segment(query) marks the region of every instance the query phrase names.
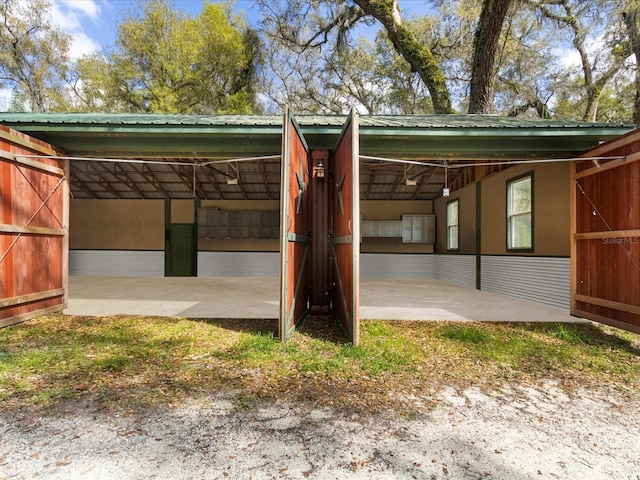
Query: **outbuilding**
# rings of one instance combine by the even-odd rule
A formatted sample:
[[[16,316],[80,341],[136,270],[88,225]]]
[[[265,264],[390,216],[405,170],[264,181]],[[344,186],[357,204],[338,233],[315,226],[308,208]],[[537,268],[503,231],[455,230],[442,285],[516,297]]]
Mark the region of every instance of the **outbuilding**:
[[[308,261],[320,258],[326,267],[311,267],[299,288],[297,272],[290,289],[304,292],[296,305],[304,311],[352,303],[346,310],[357,318],[357,299],[331,289],[337,282],[316,272],[346,269],[329,259],[347,240],[355,245],[349,261],[356,273],[349,279],[357,293],[357,278],[432,278],[566,308],[574,307],[575,313],[640,331],[640,292],[626,284],[640,285],[640,176],[636,159],[640,141],[630,125],[541,120],[474,115],[370,116],[294,116],[288,113],[283,116],[0,113],[2,151],[0,229],[0,322],[5,325],[65,305],[65,275],[124,276],[282,276],[286,240],[313,243],[314,231],[341,239],[311,248]],[[586,278],[594,288],[600,270],[613,283],[597,291],[579,292]],[[296,233],[290,222],[307,207],[309,224]],[[342,221],[331,213],[347,209],[354,218],[344,218],[344,235],[335,235],[332,229]],[[615,248],[615,267],[590,257],[606,255]],[[337,169],[349,169],[354,178],[351,190],[344,187],[347,176]],[[351,163],[331,164],[342,148]],[[596,217],[600,223],[585,227],[583,216]],[[28,278],[52,278],[50,285]],[[319,188],[326,169],[326,190]],[[609,172],[605,180],[596,168]],[[287,208],[283,196],[294,200]]]

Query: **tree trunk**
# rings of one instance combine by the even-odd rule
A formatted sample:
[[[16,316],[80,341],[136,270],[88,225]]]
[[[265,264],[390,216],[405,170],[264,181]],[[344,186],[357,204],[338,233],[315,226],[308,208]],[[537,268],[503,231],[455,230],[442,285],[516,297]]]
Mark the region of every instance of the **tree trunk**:
[[[377,19],[383,26],[396,51],[407,61],[424,82],[430,93],[435,113],[444,114],[453,113],[449,92],[443,72],[429,48],[425,45],[420,43],[412,33],[402,25],[398,10],[397,0],[354,0],[357,5],[367,14]]]
[[[476,114],[485,114],[490,113],[494,76],[495,57],[505,17],[512,0],[484,0],[481,14],[475,34],[470,87],[470,96],[469,113]]]
[[[638,31],[638,22],[640,19],[640,2],[629,2],[629,11],[623,13],[623,16],[627,32],[636,61],[636,65],[640,65],[640,35]],[[636,91],[634,105],[634,122],[636,127],[640,128],[640,71],[636,67],[635,76]]]

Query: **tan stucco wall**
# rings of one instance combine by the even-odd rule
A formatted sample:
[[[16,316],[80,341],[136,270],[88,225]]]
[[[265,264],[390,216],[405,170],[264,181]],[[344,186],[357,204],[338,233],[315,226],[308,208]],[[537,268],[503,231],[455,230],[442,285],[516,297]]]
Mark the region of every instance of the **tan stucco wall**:
[[[164,200],[71,200],[71,217],[70,244],[72,249],[101,249],[164,250]],[[361,201],[362,218],[368,220],[400,220],[403,214],[433,214],[433,201]],[[198,244],[199,250],[242,251],[279,251],[279,239],[223,239],[219,240],[199,239]],[[421,244],[403,244],[401,238],[364,238],[361,247],[362,252],[395,253],[433,253],[433,246]],[[202,201],[200,206],[207,207],[213,206],[226,210],[279,210],[279,200],[270,201]],[[194,220],[193,200],[173,200],[171,207],[171,219],[173,223],[190,223]]]
[[[429,200],[409,201],[380,201],[364,200],[360,202],[360,211],[363,220],[401,220],[402,214],[433,214],[433,201]]]
[[[164,250],[164,200],[108,200],[86,199],[72,199],[70,203],[70,249],[111,249],[134,250]]]
[[[459,190],[452,192],[450,196],[446,198],[441,197],[435,200],[436,230],[436,253],[447,253],[447,232],[446,207],[449,202],[458,199],[459,203],[459,251],[455,253],[466,254],[476,254],[476,184],[474,183]]]
[[[201,207],[217,207],[223,210],[280,210],[280,204],[279,200],[201,200]]]
[[[506,185],[508,180],[530,171],[534,171],[534,251],[528,255],[547,256],[570,256],[569,225],[570,214],[569,179],[569,163],[517,165],[482,180],[482,249],[484,254],[507,254],[506,237]]]
[[[556,256],[570,256],[569,230],[570,208],[569,185],[569,163],[546,163],[541,164],[518,165],[482,179],[481,203],[482,207],[482,253],[490,255],[508,255],[506,243],[506,186],[508,180],[528,172],[534,172],[534,251],[530,253],[513,253],[521,255]],[[436,253],[446,253],[446,204],[453,199],[459,198],[460,232],[460,254],[475,254],[476,237],[476,182],[452,193],[448,198],[438,198],[433,202],[436,216]]]

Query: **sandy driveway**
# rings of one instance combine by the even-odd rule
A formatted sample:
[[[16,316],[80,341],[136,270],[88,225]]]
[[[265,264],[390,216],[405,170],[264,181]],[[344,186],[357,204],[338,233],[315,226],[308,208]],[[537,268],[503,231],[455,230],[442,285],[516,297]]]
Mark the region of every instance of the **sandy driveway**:
[[[457,394],[451,389],[437,393],[438,405],[434,410],[420,404],[429,397],[415,398],[415,415],[388,414],[356,418],[321,406],[266,403],[238,412],[228,397],[201,398],[184,403],[171,410],[140,415],[97,414],[79,405],[70,405],[65,413],[52,417],[34,417],[32,413],[0,414],[0,479],[14,478],[81,479],[265,479],[270,478],[363,479],[481,479],[640,479],[640,399],[626,399],[603,392],[584,392],[571,398],[551,383],[532,387],[502,390],[488,395],[474,389]]]

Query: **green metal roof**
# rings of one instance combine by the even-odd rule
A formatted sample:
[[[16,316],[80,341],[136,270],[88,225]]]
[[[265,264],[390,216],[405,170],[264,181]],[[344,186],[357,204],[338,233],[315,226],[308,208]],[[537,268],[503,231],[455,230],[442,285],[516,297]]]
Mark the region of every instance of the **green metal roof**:
[[[163,159],[160,163],[141,165],[84,161],[71,161],[71,187],[74,198],[193,198],[194,192],[202,199],[254,200],[279,198],[280,162],[277,157],[281,152],[283,115],[172,115],[114,114],[0,113],[0,123],[49,143],[76,157]],[[632,129],[632,125],[521,119],[484,115],[414,115],[380,116],[365,115],[360,117],[359,139],[361,155],[419,160],[463,160],[553,158],[573,156]],[[416,186],[405,186],[406,166],[398,163],[363,161],[360,171],[361,197],[372,200],[430,200],[438,196],[444,183],[444,170],[429,165],[413,167],[412,177],[419,180]],[[346,121],[346,116],[301,115],[295,117],[311,149],[333,149]],[[226,169],[212,165],[206,168],[171,164],[163,160],[190,159],[186,163],[207,163],[208,159],[272,156],[276,158],[242,162],[235,166],[240,182],[229,184]]]
[[[55,145],[76,156],[151,157],[226,157],[276,154],[280,152],[283,116],[279,115],[195,115],[75,113],[0,113],[0,123]],[[527,119],[486,115],[362,115],[360,119],[360,150],[362,154],[426,159],[431,158],[471,159],[476,158],[521,158],[572,155],[631,130],[634,125]],[[346,116],[300,115],[296,119],[311,148],[333,148]]]
[[[280,115],[216,115],[188,114],[147,114],[105,113],[17,113],[5,112],[0,114],[0,123],[54,125],[127,125],[145,128],[159,125],[168,126],[196,127],[200,126],[249,127],[281,127],[283,117]],[[360,115],[360,126],[367,128],[467,128],[475,129],[488,128],[604,128],[624,128],[629,126],[622,123],[608,124],[578,121],[552,120],[534,119],[488,115],[455,114],[457,115]],[[342,127],[347,116],[335,115],[296,115],[297,122],[303,127]]]

